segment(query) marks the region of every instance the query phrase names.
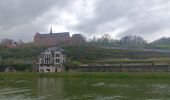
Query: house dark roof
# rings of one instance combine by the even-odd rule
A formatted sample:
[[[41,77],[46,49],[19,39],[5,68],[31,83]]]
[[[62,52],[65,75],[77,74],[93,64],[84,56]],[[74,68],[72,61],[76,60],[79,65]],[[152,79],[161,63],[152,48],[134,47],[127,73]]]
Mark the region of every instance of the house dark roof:
[[[65,51],[59,47],[52,47],[47,49],[45,50],[47,51]]]
[[[45,50],[45,51],[41,53],[38,57],[40,58],[44,57],[41,55],[44,55],[46,51],[47,52],[52,52],[59,51],[63,53],[61,54],[66,54],[64,50],[59,47],[52,47]]]

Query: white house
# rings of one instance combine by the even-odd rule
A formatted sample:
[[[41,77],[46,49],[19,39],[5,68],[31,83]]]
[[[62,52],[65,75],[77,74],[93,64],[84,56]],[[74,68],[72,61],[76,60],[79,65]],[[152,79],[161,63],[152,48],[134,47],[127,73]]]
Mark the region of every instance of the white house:
[[[63,49],[62,49],[58,47],[53,47],[49,48],[43,52],[39,55],[38,67],[38,71],[41,72],[63,72],[65,68],[64,69],[64,65],[66,61],[66,55]]]

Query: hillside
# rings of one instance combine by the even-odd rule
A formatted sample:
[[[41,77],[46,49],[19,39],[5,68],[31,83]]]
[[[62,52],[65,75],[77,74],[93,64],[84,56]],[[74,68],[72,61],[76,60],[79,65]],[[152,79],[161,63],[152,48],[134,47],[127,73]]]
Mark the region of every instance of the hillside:
[[[100,59],[118,59],[122,58],[137,59],[141,59],[158,58],[168,58],[170,57],[170,53],[157,52],[149,51],[143,51],[132,49],[127,50],[127,49],[122,50],[105,48],[92,46],[83,46],[79,47],[71,46],[69,47],[61,47],[66,51],[67,55],[67,58],[71,60],[74,60],[82,62],[87,62]],[[25,47],[23,48],[9,49],[5,48],[1,48],[0,51],[0,55],[4,60],[13,59],[17,60],[18,59],[25,59],[36,60],[39,54],[47,48],[43,47]]]

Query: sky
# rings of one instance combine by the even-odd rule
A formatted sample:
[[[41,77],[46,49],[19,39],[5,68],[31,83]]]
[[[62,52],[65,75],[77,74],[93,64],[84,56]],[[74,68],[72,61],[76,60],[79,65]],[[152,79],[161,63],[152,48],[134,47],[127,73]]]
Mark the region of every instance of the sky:
[[[70,32],[71,35],[75,33],[80,33],[86,37],[91,38],[94,36],[99,37],[105,34],[109,34],[115,39],[119,39],[126,35],[137,35],[142,37],[149,42],[157,39],[163,37],[170,37],[170,0],[0,0],[0,39],[7,38],[17,40],[21,39],[26,42],[34,41],[32,40],[36,32],[42,33],[49,33],[51,24],[53,27],[53,32]]]

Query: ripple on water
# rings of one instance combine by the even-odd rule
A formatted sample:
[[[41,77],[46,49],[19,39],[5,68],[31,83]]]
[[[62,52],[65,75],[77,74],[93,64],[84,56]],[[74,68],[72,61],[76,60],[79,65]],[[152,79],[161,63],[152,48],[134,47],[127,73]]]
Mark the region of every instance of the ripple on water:
[[[106,86],[106,83],[104,82],[99,82],[95,84],[92,84],[92,86]]]
[[[104,87],[117,88],[130,88],[130,85],[124,84],[117,84],[113,83],[109,84],[108,82],[108,84],[104,82],[99,82],[95,84],[92,84],[92,86],[99,87]]]
[[[153,93],[162,94],[169,94],[170,92],[170,85],[168,84],[151,84],[147,86],[150,88],[151,88],[151,92],[147,92],[149,93]]]
[[[30,92],[32,90],[30,89],[24,89],[10,88],[4,88],[6,89],[1,89],[0,91],[0,95],[8,95],[17,94],[21,94],[26,92]]]
[[[27,92],[31,90],[22,89],[18,89],[6,88],[7,89],[2,89],[2,90],[0,93],[0,100],[38,100],[36,98],[28,97],[22,94]],[[2,93],[3,90],[5,92]]]
[[[148,100],[164,100],[162,99],[145,99]]]
[[[102,95],[98,96],[94,99],[97,100],[117,100],[124,99],[127,98],[121,95],[109,96],[100,96]]]
[[[24,83],[29,81],[26,80],[19,80],[15,81],[15,83]]]

